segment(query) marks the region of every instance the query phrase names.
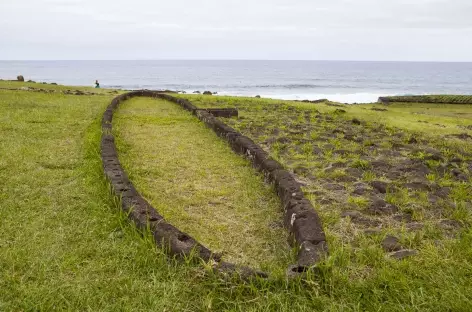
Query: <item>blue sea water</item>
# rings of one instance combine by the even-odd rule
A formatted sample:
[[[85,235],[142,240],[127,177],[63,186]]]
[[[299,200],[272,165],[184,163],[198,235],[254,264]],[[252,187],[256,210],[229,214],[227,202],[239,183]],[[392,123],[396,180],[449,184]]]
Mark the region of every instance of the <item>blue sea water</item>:
[[[0,61],[0,79],[13,79],[20,74],[27,79],[71,85],[93,86],[97,78],[103,87],[126,89],[165,89],[180,90],[188,92],[209,90],[224,95],[237,95],[269,97],[283,99],[313,100],[323,98],[348,103],[377,101],[378,96],[414,94],[472,94],[472,63],[391,62],[320,61],[196,61],[161,60],[157,61]]]

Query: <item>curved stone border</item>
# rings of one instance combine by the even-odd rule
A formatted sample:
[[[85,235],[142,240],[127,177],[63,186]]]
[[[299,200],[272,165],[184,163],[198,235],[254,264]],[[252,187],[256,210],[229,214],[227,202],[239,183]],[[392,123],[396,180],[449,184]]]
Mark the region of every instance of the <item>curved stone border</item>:
[[[102,122],[101,155],[105,174],[111,183],[115,193],[121,200],[123,209],[137,226],[142,229],[149,229],[152,233],[157,245],[162,248],[168,248],[169,254],[177,256],[188,256],[193,254],[208,262],[212,259],[216,264],[214,270],[224,272],[236,272],[246,277],[256,275],[262,277],[268,277],[265,273],[221,261],[221,257],[213,252],[190,236],[168,223],[164,219],[139,193],[128,178],[119,161],[113,135],[111,134],[113,113],[121,102],[132,97],[144,96],[164,99],[178,104],[195,115],[221,137],[227,140],[235,152],[246,156],[259,171],[263,173],[267,181],[273,183],[284,208],[284,223],[291,234],[293,245],[299,249],[297,264],[289,268],[290,275],[304,272],[307,268],[318,262],[327,251],[326,239],[319,217],[310,201],[305,198],[300,185],[289,172],[284,169],[281,164],[270,158],[267,153],[250,139],[222,122],[213,116],[210,110],[204,110],[198,109],[188,100],[153,91],[135,91],[120,95],[114,98],[103,115]]]

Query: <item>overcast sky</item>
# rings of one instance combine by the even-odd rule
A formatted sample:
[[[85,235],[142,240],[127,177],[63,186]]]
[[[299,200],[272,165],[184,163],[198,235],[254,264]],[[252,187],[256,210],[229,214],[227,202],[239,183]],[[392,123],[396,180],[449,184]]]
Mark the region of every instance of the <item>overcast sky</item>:
[[[440,61],[472,61],[472,0],[199,0],[0,0],[0,59],[227,59],[379,60]]]

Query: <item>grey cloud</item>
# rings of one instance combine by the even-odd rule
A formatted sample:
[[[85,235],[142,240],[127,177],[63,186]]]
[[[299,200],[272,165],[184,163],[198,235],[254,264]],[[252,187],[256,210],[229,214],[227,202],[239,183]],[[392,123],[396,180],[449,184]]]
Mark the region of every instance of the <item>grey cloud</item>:
[[[472,12],[472,3],[468,0],[354,0],[238,0],[204,0],[200,1],[182,0],[163,1],[141,0],[24,0],[2,3],[0,13],[0,41],[5,48],[0,49],[0,59],[62,59],[81,58],[85,59],[104,58],[108,59],[163,58],[273,58],[293,59],[428,60],[472,60],[468,52],[472,47],[472,23],[469,17]],[[123,37],[134,47],[124,47],[122,43]]]

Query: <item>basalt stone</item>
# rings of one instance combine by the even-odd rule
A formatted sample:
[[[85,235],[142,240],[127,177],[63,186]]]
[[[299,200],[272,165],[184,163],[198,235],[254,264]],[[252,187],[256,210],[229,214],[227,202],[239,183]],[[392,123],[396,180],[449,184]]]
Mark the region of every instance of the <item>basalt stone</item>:
[[[355,188],[353,192],[354,195],[358,195],[360,196],[365,194],[369,192],[369,189],[367,185],[363,183],[356,183],[354,186]]]
[[[346,168],[345,170],[346,174],[347,174],[354,177],[358,178],[362,177],[363,173],[364,172],[360,169],[356,168]]]
[[[384,250],[389,252],[401,250],[402,248],[402,247],[398,238],[393,236],[388,235],[384,240],[383,239],[382,246]]]
[[[378,198],[374,198],[372,203],[371,204],[368,209],[369,212],[376,215],[390,215],[396,213],[399,209],[395,206],[386,202],[382,199]]]
[[[390,256],[391,257],[398,260],[401,260],[405,258],[413,256],[418,254],[419,253],[415,250],[403,249],[405,250],[400,250],[392,253]]]
[[[395,215],[393,218],[395,221],[402,222],[411,222],[412,220],[412,215],[408,213],[404,213],[404,214]]]
[[[308,241],[305,241],[300,244],[298,255],[298,260],[297,262],[299,266],[306,267],[312,266],[322,260],[324,256],[328,253],[328,247],[325,241],[322,241],[316,244]]]
[[[429,184],[428,183],[424,181],[418,180],[419,181],[414,181],[406,183],[404,185],[406,188],[417,191],[428,191],[431,189]]]
[[[372,181],[370,184],[374,189],[380,193],[385,194],[387,192],[388,184],[386,182],[380,181]]]
[[[321,221],[317,213],[313,209],[299,214],[292,214],[291,219],[294,219],[292,227],[292,232],[296,241],[300,244],[303,242],[308,241],[314,244],[321,242],[326,240],[325,234],[321,226]]]
[[[352,118],[352,123],[356,125],[361,125],[361,121],[359,119],[355,118],[353,120]]]
[[[348,210],[350,211],[344,211],[341,215],[342,219],[343,218],[349,217],[353,223],[364,226],[373,227],[377,227],[381,225],[381,221],[375,220],[365,217],[358,211]]]

